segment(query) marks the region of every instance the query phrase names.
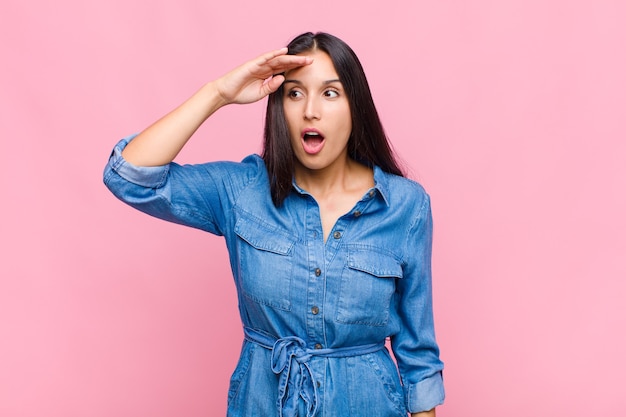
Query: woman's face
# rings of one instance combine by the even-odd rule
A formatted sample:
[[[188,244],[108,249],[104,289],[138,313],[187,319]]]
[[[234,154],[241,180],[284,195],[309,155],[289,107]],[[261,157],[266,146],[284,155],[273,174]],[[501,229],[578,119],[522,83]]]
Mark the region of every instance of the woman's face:
[[[347,162],[347,146],[352,128],[350,108],[348,98],[330,58],[325,52],[316,51],[312,53],[304,54],[313,58],[312,64],[291,70],[285,73],[283,104],[285,116],[291,139],[291,143],[296,159],[296,173],[302,173],[308,170],[327,170],[342,166]]]

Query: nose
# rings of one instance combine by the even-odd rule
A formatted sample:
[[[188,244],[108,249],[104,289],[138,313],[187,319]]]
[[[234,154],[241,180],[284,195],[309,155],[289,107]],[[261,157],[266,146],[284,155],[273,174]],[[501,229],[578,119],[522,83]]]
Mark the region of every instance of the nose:
[[[307,99],[306,104],[304,110],[304,118],[307,120],[320,119],[320,114],[319,103],[317,98],[312,96]]]

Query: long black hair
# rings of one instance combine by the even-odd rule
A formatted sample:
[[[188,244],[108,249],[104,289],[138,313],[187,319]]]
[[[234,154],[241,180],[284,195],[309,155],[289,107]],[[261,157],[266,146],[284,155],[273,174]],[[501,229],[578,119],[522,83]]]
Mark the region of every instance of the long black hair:
[[[351,113],[352,129],[348,143],[348,155],[355,160],[370,167],[377,166],[386,172],[401,176],[405,176],[395,158],[375,107],[366,77],[361,64],[353,50],[344,42],[335,36],[322,32],[314,33],[308,32],[295,37],[288,45],[288,54],[294,55],[317,50],[325,52],[330,57],[348,98]],[[276,206],[280,206],[291,190],[293,178],[295,161],[283,107],[283,86],[268,96],[264,133],[264,147],[262,155],[266,165],[270,181],[272,200]]]

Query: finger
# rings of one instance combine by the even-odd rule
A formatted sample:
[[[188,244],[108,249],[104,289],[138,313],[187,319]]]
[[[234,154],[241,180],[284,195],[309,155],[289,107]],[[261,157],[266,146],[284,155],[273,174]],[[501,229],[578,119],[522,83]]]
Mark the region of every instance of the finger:
[[[294,65],[299,66],[306,65],[312,62],[312,59],[302,55],[287,55],[288,48],[284,47],[279,49],[267,52],[263,54],[253,61],[259,66],[269,65],[271,68],[287,65],[292,69]]]
[[[266,63],[271,68],[274,73],[279,72],[283,72],[287,70],[311,64],[314,60],[311,58],[306,56],[294,55],[286,55],[277,57]]]
[[[253,76],[261,78],[266,78],[272,75],[285,72],[292,69],[307,65],[313,62],[312,58],[300,55],[286,55],[287,51],[287,48],[282,48],[280,49],[268,52],[260,56],[256,59],[250,62],[252,66],[248,65],[248,70]]]
[[[287,54],[288,50],[288,47],[284,47],[282,48],[267,52],[261,55],[256,59],[255,60],[257,65],[262,65],[275,58],[279,56]]]
[[[266,94],[268,95],[278,90],[278,89],[283,82],[284,82],[285,78],[283,75],[278,74],[269,79],[266,83],[264,87],[266,88]]]

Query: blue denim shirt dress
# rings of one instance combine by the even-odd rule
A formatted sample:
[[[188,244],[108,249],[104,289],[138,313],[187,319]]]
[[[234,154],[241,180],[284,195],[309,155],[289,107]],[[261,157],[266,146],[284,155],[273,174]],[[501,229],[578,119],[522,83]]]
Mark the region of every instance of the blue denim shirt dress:
[[[266,167],[259,155],[252,155],[239,162],[217,162],[183,166],[173,163],[158,167],[136,167],[123,159],[121,153],[132,136],[117,143],[105,169],[104,182],[118,198],[135,208],[162,219],[200,229],[225,238],[238,295],[239,309],[245,336],[239,361],[232,376],[228,396],[228,417],[278,416],[287,417],[406,416],[407,412],[426,411],[442,403],[444,398],[441,362],[434,332],[431,281],[432,222],[429,197],[417,182],[386,173],[374,166],[375,186],[364,195],[351,211],[340,217],[324,243],[318,205],[313,197],[294,183],[293,191],[279,208],[272,203]],[[389,337],[396,363],[384,345]]]

